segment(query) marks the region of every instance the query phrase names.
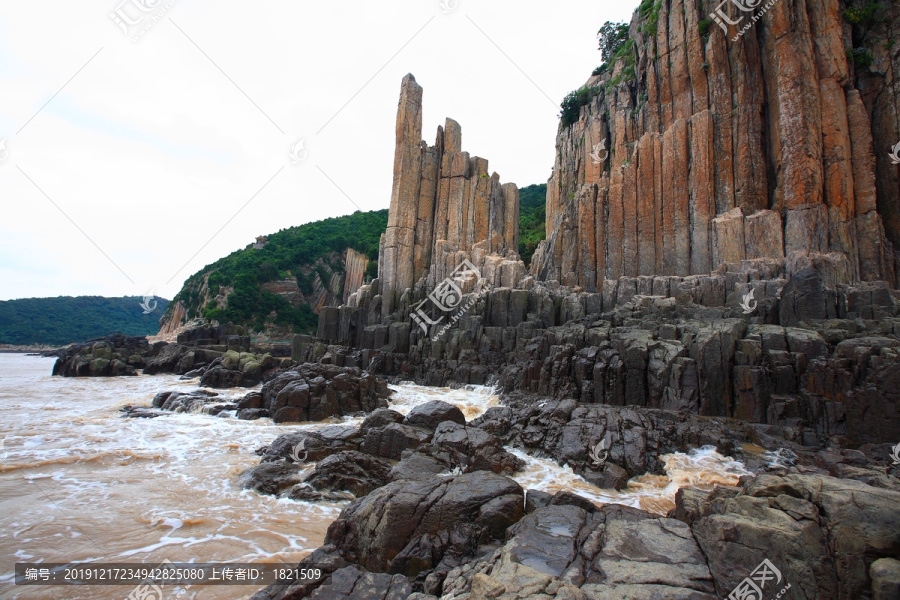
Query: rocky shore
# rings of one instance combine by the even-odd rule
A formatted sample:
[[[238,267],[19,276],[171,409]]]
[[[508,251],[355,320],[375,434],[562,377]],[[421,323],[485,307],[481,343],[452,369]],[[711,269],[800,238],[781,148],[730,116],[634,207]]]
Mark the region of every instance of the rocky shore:
[[[269,587],[254,596],[254,600],[317,598],[515,599],[520,598],[614,599],[625,598],[711,599],[726,596],[766,560],[780,573],[764,590],[773,595],[788,586],[796,598],[894,598],[900,590],[900,481],[887,444],[866,444],[856,449],[841,446],[840,436],[819,448],[804,447],[781,436],[784,432],[765,425],[704,419],[683,412],[580,404],[572,400],[538,402],[536,398],[517,395],[506,398],[507,406],[491,410],[468,424],[459,409],[440,401],[423,404],[404,417],[388,408],[372,412],[358,429],[334,426],[315,433],[290,432],[258,451],[262,461],[241,476],[243,486],[263,493],[311,501],[355,498],[330,527],[324,545],[300,563],[324,570],[324,580]],[[665,515],[613,504],[600,507],[575,493],[526,490],[510,477],[523,463],[504,448],[509,444],[571,466],[599,487],[619,487],[633,474],[661,471],[661,454],[707,445],[743,461],[753,472],[735,485],[711,489],[681,488],[674,509]],[[591,460],[591,451],[602,440],[609,440],[604,460]],[[299,475],[306,460],[316,464],[305,478]]]
[[[58,358],[53,369],[53,375],[69,377],[94,376],[126,376],[137,375],[140,368],[146,376],[164,373],[181,375],[187,378],[201,377],[201,385],[214,388],[253,387],[266,380],[278,369],[291,364],[291,360],[284,356],[273,356],[274,345],[269,344],[251,353],[250,337],[243,328],[231,325],[194,327],[179,334],[175,342],[149,342],[146,337],[116,334],[61,349],[54,354]]]

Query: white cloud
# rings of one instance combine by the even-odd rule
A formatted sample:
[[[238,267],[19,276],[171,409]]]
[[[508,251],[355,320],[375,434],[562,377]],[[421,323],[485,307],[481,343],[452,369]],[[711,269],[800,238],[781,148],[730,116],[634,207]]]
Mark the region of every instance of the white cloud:
[[[0,139],[8,138],[9,157],[0,166],[0,299],[51,295],[140,295],[151,288],[171,299],[189,274],[252,241],[256,235],[357,210],[320,171],[319,167],[365,211],[389,206],[396,107],[401,77],[411,71],[424,88],[424,138],[432,143],[437,126],[448,116],[462,123],[464,150],[489,159],[491,169],[521,186],[546,181],[552,167],[559,101],[587,78],[600,59],[594,35],[605,20],[627,21],[634,7],[608,1],[570,0],[562,3],[460,0],[455,11],[442,15],[438,1],[312,3],[274,0],[254,6],[234,0],[180,0],[137,43],[128,40],[109,17],[119,0],[82,3],[49,0],[32,3],[5,3],[0,10]],[[291,165],[288,150],[303,137],[310,157],[300,165]],[[278,171],[278,175],[217,235],[213,236]],[[51,198],[53,204],[27,179],[26,174]],[[131,0],[122,8],[136,15]]]

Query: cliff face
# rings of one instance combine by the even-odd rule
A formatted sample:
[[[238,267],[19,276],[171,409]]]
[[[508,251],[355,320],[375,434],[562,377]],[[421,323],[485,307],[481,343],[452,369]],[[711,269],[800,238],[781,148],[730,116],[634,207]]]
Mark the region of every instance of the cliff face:
[[[890,239],[899,241],[897,167],[890,164],[888,152],[898,139],[900,49],[888,41],[897,37],[900,13],[895,3],[878,7],[874,24],[851,26],[843,16],[848,4],[838,0],[777,0],[757,22],[730,2],[720,6],[730,25],[728,35],[709,17],[720,5],[704,1],[664,0],[643,3],[630,24],[629,38],[611,69],[587,80],[589,99],[572,125],[561,124],[557,139],[557,157],[547,190],[547,241],[535,252],[531,271],[538,278],[599,292],[605,280],[622,276],[707,274],[723,265],[761,258],[785,259],[787,267],[823,256],[848,280],[885,280],[895,284],[895,257]]]
[[[397,308],[401,294],[431,271],[432,285],[450,274],[464,258],[472,258],[471,250],[478,248],[482,256],[489,254],[502,255],[518,252],[518,190],[515,184],[501,184],[498,173],[488,174],[488,161],[461,151],[461,125],[447,118],[445,127],[438,127],[435,145],[429,146],[422,139],[422,89],[410,73],[403,79],[397,118],[395,163],[388,225],[380,244],[379,275],[383,290],[382,311],[385,316]]]

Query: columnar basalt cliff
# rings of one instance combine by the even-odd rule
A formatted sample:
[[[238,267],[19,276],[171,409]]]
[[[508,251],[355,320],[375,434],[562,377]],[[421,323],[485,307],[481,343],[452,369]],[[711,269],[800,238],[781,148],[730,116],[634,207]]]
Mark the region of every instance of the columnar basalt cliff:
[[[534,255],[530,275],[523,275],[506,225],[515,221],[514,202],[494,203],[498,186],[479,194],[476,180],[455,174],[456,162],[486,176],[486,166],[458,151],[458,126],[450,120],[435,146],[415,145],[421,126],[421,89],[409,75],[403,82],[398,120],[394,193],[379,265],[380,277],[350,296],[345,306],[321,311],[317,339],[295,339],[293,359],[367,368],[381,374],[431,385],[494,383],[505,389],[590,403],[661,408],[811,430],[811,436],[849,435],[862,444],[862,422],[893,411],[894,396],[858,392],[900,375],[895,337],[900,333],[900,295],[894,291],[894,255],[880,216],[876,182],[888,176],[873,157],[873,116],[853,82],[859,80],[843,51],[837,2],[809,0],[808,7],[784,0],[791,11],[756,23],[758,41],[728,42],[717,29],[705,41],[698,23],[702,7],[676,0],[654,4],[660,29],[650,38],[646,25],[652,16],[638,10],[620,58],[634,52],[634,65],[616,63],[610,74],[593,77],[588,84],[608,86],[583,107],[574,122],[560,124],[557,162],[546,196],[549,237]],[[471,258],[494,289],[476,296],[455,326],[437,336],[410,321],[411,310],[463,258]],[[803,46],[814,42],[812,78],[826,91],[836,81],[845,104],[791,88],[802,75],[787,77]],[[900,430],[893,421],[868,435],[885,443]],[[601,143],[612,139],[611,153],[606,157]],[[621,83],[631,67],[636,81]]]
[[[364,282],[366,270],[368,266],[369,262],[368,256],[349,248],[345,251],[344,258],[344,265],[345,271],[343,285],[343,302],[346,302],[349,296],[357,291]]]
[[[482,259],[488,255],[505,256],[518,250],[518,188],[513,183],[501,184],[498,173],[488,174],[488,160],[462,152],[460,124],[448,118],[444,127],[439,126],[434,147],[422,141],[422,89],[411,73],[403,78],[397,118],[393,184],[387,230],[382,238],[379,263],[379,276],[382,286],[382,313],[387,315],[397,308],[400,296],[430,273],[431,287],[452,272],[463,259]]]
[[[880,6],[873,27],[851,26],[842,16],[850,4],[839,0],[779,0],[743,35],[727,34],[706,16],[717,8],[718,2],[673,0],[643,3],[630,24],[629,35],[611,68],[588,79],[583,96],[592,97],[573,124],[561,123],[557,139],[557,157],[548,186],[546,218],[547,242],[536,251],[531,270],[535,277],[598,292],[606,281],[628,276],[709,274],[720,266],[758,258],[788,259],[786,265],[797,264],[797,257],[833,253],[831,260],[843,274],[843,282],[883,280],[896,283],[893,244],[899,241],[897,167],[890,164],[888,152],[898,139],[900,51],[889,40],[896,40],[900,18],[896,3]],[[740,28],[752,18],[728,2],[725,12]],[[871,64],[847,61],[861,52]]]

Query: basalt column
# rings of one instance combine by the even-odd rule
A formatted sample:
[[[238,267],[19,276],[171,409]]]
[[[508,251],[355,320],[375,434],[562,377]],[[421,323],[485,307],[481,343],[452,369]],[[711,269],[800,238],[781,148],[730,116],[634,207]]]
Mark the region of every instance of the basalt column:
[[[842,0],[779,0],[752,14],[739,11],[740,2],[662,0],[643,4],[632,19],[627,38],[614,58],[583,84],[578,116],[568,115],[558,130],[556,159],[547,190],[546,240],[536,251],[530,268],[534,277],[599,292],[605,282],[623,276],[700,275],[758,260],[782,260],[791,268],[825,256],[845,274],[843,281],[897,281],[893,241],[900,240],[900,171],[891,161],[890,149],[900,140],[900,86],[896,85],[900,54],[890,48],[900,22],[900,4],[871,3],[874,14],[864,41],[847,20],[847,9],[864,5]],[[724,30],[708,16],[720,6],[737,25]],[[869,65],[848,59],[848,53],[872,56]]]
[[[410,73],[403,79],[397,118],[393,184],[388,224],[380,249],[379,276],[382,286],[382,314],[388,315],[397,307],[400,297],[424,277],[431,274],[430,281],[444,277],[465,257],[477,265],[492,255],[504,257],[516,253],[518,245],[519,193],[514,183],[501,184],[498,173],[489,174],[488,161],[461,151],[461,125],[449,118],[444,127],[438,127],[436,140],[433,147],[421,140],[423,90]]]

